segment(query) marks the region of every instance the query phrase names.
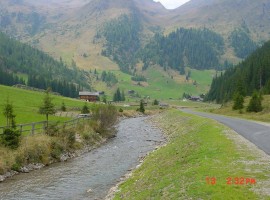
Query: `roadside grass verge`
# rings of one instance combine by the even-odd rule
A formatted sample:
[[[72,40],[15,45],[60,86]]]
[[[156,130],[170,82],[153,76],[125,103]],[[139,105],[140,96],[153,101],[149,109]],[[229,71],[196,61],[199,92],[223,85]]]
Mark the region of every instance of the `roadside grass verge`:
[[[233,105],[233,102],[229,102],[222,106],[221,108],[217,109],[211,109],[205,110],[216,114],[220,114],[225,115],[232,116],[249,119],[253,120],[266,122],[270,122],[270,95],[265,95],[264,94],[262,103],[263,109],[263,111],[258,113],[250,112],[252,113],[246,112],[246,107],[247,107],[250,100],[250,97],[246,97],[245,100],[244,104],[244,108],[241,112],[238,110],[234,110],[232,109]]]
[[[132,173],[131,177],[120,185],[114,199],[270,199],[270,191],[269,193],[270,180],[269,157],[255,147],[233,131],[222,125],[212,120],[186,114],[176,110],[171,110],[160,114],[152,119],[168,136],[168,141],[167,145],[162,147],[145,158],[143,164]],[[235,184],[227,185],[228,177],[235,178],[239,177],[254,179],[256,180],[256,184],[245,183],[241,185]],[[216,179],[216,183],[207,182],[207,177]]]

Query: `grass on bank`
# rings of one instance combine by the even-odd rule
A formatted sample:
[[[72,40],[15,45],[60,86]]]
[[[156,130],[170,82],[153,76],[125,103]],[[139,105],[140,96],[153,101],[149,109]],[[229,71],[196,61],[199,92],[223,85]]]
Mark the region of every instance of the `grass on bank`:
[[[251,98],[252,97],[246,97],[244,101],[244,108],[241,112],[238,110],[234,110],[232,109],[233,105],[233,102],[228,102],[218,109],[211,109],[207,111],[209,111],[216,114],[220,114],[225,115],[232,116],[249,119],[253,120],[266,122],[270,122],[270,95],[265,95],[264,94],[262,103],[263,109],[263,111],[261,112],[256,113],[252,112],[246,112],[246,109]]]
[[[45,165],[48,165],[53,162],[60,160],[61,155],[65,152],[74,152],[74,150],[82,148],[84,144],[92,145],[97,144],[101,141],[103,137],[95,132],[93,128],[87,124],[81,124],[76,129],[55,129],[50,132],[51,135],[47,134],[37,134],[25,137],[21,137],[19,147],[16,149],[11,149],[5,146],[0,143],[0,175],[5,173],[11,170],[19,171],[21,167],[30,164],[41,163]],[[81,142],[76,141],[76,135],[81,138]]]
[[[269,177],[270,173],[269,164],[269,158],[264,158],[260,156],[255,147],[252,151],[245,143],[233,138],[237,138],[235,133],[215,121],[182,113],[176,110],[171,110],[162,113],[153,119],[168,135],[169,140],[167,145],[154,152],[147,156],[142,165],[133,172],[132,176],[120,185],[119,192],[116,193],[115,199],[239,199],[270,199],[270,197],[265,195],[262,191],[269,192]],[[256,179],[257,185],[246,184],[242,185],[227,185],[226,180],[230,177],[234,178],[237,177],[252,178]],[[206,177],[212,177],[216,178],[216,185],[207,184]]]
[[[105,141],[108,138],[115,137],[115,130],[114,126],[117,121],[118,112],[114,106],[99,105],[92,108],[92,118],[82,122],[73,127],[58,126],[50,125],[43,134],[37,134],[25,136],[20,136],[19,139],[12,137],[0,137],[0,176],[11,170],[20,171],[20,168],[29,164],[41,163],[45,165],[48,165],[53,162],[61,160],[62,153],[73,152],[76,150],[81,149],[85,146],[90,147],[94,147]]]

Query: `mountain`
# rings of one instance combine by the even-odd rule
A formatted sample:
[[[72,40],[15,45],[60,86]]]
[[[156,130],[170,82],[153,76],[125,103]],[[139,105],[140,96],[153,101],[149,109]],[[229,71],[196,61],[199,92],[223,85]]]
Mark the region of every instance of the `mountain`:
[[[225,44],[224,54],[219,59],[221,64],[227,60],[234,63],[238,63],[256,48],[268,39],[270,30],[270,25],[268,22],[270,18],[270,3],[266,0],[257,1],[247,0],[192,0],[185,4],[174,10],[166,10],[162,5],[151,0],[55,0],[46,1],[44,0],[37,1],[31,0],[9,0],[0,3],[1,29],[9,34],[15,35],[18,39],[31,44],[57,58],[61,57],[66,61],[70,63],[72,59],[82,68],[118,69],[118,64],[100,54],[106,41],[103,40],[95,41],[96,32],[102,29],[105,23],[124,14],[130,15],[135,13],[140,21],[142,28],[140,34],[141,46],[146,45],[156,32],[163,32],[167,34],[181,27],[186,28],[206,28],[219,34],[224,38]],[[233,45],[233,33],[239,30],[245,34],[239,34],[243,40],[248,41],[250,51],[241,52],[248,47],[242,44],[237,44]],[[234,46],[240,46],[240,50]]]
[[[52,56],[57,60],[61,57],[64,65],[72,65],[73,61],[82,69],[113,70],[120,70],[133,76],[144,75],[148,81],[147,73],[143,71],[148,67],[158,69],[173,70],[179,80],[183,80],[187,77],[189,68],[200,69],[223,69],[233,64],[237,64],[268,40],[270,32],[270,3],[266,0],[255,1],[249,0],[192,0],[174,10],[166,10],[162,5],[151,0],[51,0],[47,1],[43,0],[36,1],[32,0],[7,0],[0,2],[0,30],[30,45],[43,51]],[[178,41],[176,45],[174,41]]]
[[[238,92],[243,95],[250,95],[256,90],[260,90],[266,94],[270,94],[270,56],[269,58],[270,52],[270,41],[265,43],[261,48],[257,50],[241,63],[233,68],[228,69],[225,73],[218,77],[214,78],[209,92],[206,99],[210,101],[216,101],[219,103],[225,102],[232,99],[235,93]]]
[[[41,51],[31,47],[29,45],[23,44],[9,37],[2,33],[0,33],[0,84],[8,85],[21,84],[27,84],[28,86],[42,89],[46,89],[49,87],[55,92],[57,92],[65,96],[73,97],[77,97],[79,89],[83,87],[90,89],[89,80],[89,75],[87,72],[77,69],[75,62],[70,68],[61,61],[63,60],[58,61],[49,56]]]
[[[252,33],[253,37],[259,39],[257,40],[263,39],[263,40],[269,36],[269,32],[270,24],[268,23],[270,16],[270,2],[267,0],[254,1],[250,0],[191,0],[191,1],[176,9],[172,11],[172,16],[168,17],[175,23],[172,25],[178,24],[182,26],[203,27],[210,28],[215,31],[223,34],[227,35],[237,27],[241,26],[242,22],[246,24]]]

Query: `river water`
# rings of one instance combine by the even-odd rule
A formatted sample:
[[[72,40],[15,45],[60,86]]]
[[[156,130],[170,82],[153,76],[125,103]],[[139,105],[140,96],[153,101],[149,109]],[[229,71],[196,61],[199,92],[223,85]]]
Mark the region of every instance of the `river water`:
[[[151,126],[150,124],[145,122],[146,117],[124,119],[119,123],[117,137],[108,141],[106,144],[94,150],[79,157],[70,160],[64,163],[58,163],[30,173],[17,175],[8,180],[0,184],[0,199],[3,200],[24,200],[50,199],[54,200],[63,199],[67,200],[100,199],[104,198],[111,187],[116,184],[119,179],[131,169],[137,165],[140,157],[145,156],[148,152],[153,150],[158,144],[156,141],[164,141],[164,138],[160,130]]]

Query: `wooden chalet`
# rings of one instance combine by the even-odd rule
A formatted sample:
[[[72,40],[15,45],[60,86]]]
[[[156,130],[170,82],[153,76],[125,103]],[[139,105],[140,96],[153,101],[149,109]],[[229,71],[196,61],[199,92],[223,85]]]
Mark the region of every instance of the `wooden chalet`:
[[[79,96],[81,100],[92,102],[95,102],[99,100],[99,92],[93,92],[81,91],[83,92],[79,92]]]

